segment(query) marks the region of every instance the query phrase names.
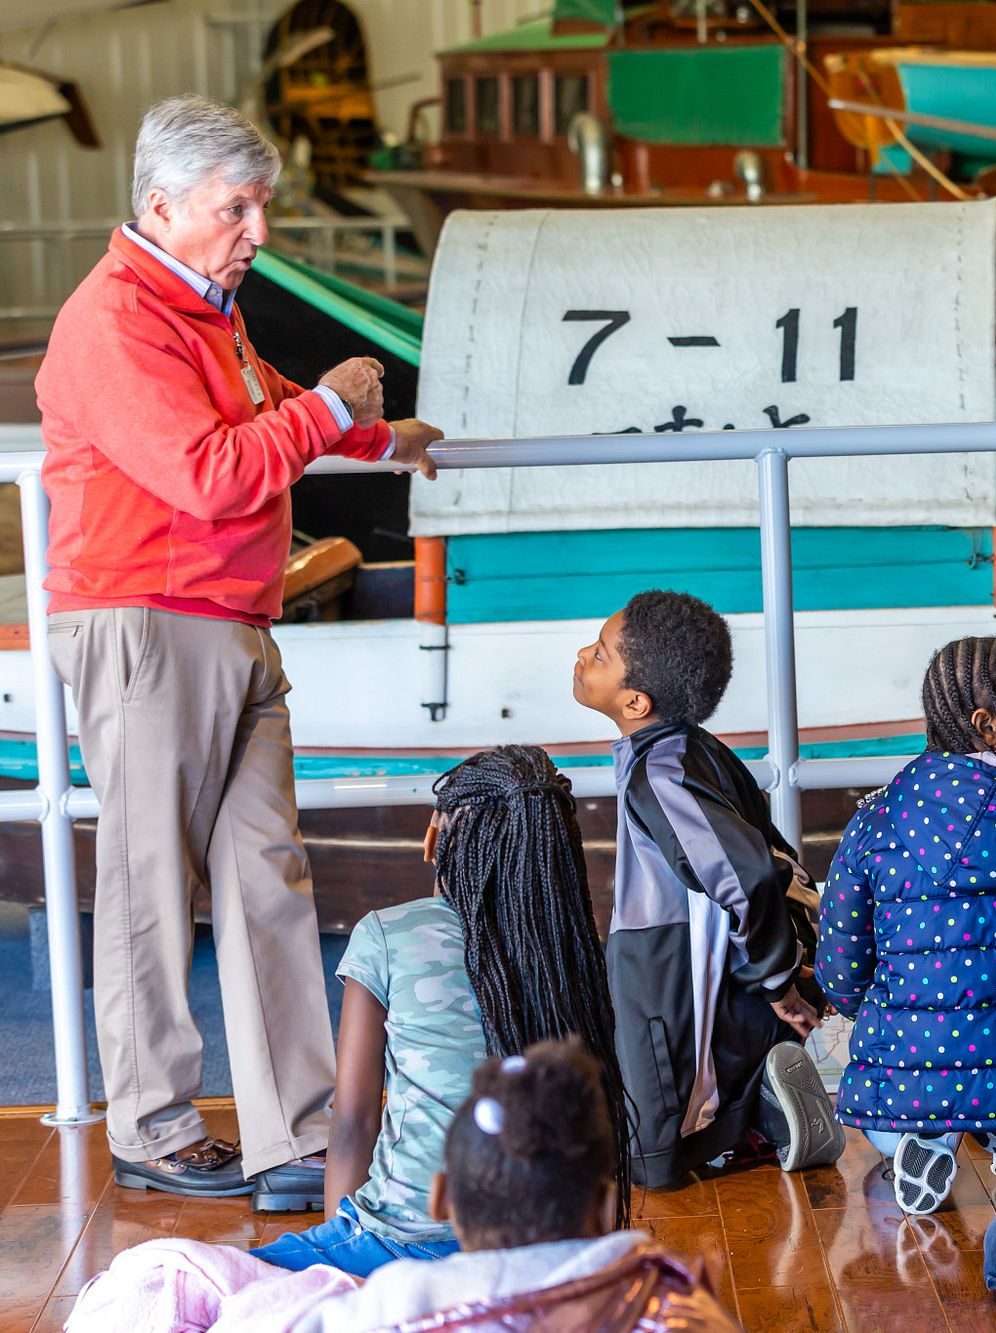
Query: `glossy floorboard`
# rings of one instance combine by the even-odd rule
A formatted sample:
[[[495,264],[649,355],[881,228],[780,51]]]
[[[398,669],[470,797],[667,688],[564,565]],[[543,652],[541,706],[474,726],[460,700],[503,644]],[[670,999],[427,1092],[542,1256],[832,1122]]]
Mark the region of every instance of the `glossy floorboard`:
[[[674,1192],[637,1192],[634,1202],[638,1223],[679,1253],[701,1256],[720,1296],[751,1333],[809,1330],[868,1333],[996,1330],[996,1300],[982,1285],[982,1235],[994,1215],[990,1159],[972,1144],[962,1148],[958,1175],[948,1205],[934,1217],[908,1221],[898,1211],[882,1160],[858,1133],[848,1131],[847,1151],[837,1166],[788,1177],[770,1165],[694,1181]],[[102,1125],[59,1131],[45,1128],[34,1113],[0,1111],[0,1329],[5,1333],[45,1333],[60,1329],[85,1281],[124,1248],[155,1236],[176,1235],[246,1247],[288,1229],[309,1226],[317,1216],[284,1215],[277,1220],[252,1213],[247,1199],[204,1201],[117,1189],[111,1182],[109,1158]],[[226,1137],[235,1137],[234,1115],[227,1105],[209,1110],[211,1129]]]

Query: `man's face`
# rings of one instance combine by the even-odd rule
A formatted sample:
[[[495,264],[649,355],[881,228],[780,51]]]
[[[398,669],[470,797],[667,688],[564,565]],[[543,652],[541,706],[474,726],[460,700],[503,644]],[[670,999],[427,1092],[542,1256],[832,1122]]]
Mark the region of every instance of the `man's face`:
[[[623,614],[621,610],[610,617],[602,627],[596,642],[579,650],[573,678],[573,693],[576,700],[583,705],[605,714],[619,724],[621,720],[624,700],[632,696],[633,690],[624,690],[623,683],[626,673],[626,665],[619,652],[619,641],[623,627]]]
[[[231,291],[239,286],[249,269],[257,251],[269,239],[265,213],[272,191],[262,183],[229,185],[218,172],[206,181],[191,189],[183,203],[170,203],[161,245],[168,253],[225,290]]]

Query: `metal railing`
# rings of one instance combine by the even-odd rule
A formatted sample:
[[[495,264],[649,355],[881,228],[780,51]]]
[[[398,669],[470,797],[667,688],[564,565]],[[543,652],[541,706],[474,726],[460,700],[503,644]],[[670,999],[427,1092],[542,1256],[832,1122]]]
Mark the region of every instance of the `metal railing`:
[[[913,756],[804,761],[799,757],[788,469],[791,458],[996,452],[996,423],[927,426],[704,432],[668,439],[661,435],[585,436],[489,441],[445,441],[431,448],[440,469],[695,461],[754,460],[758,470],[769,749],[766,760],[748,765],[761,785],[771,793],[773,819],[793,846],[801,842],[800,794],[803,789],[882,784]],[[47,653],[45,579],[48,504],[40,483],[41,449],[37,427],[0,427],[0,479],[20,486],[39,775],[35,792],[0,792],[0,822],[37,818],[41,827],[51,969],[58,1105],[49,1123],[74,1125],[93,1119],[87,1081],[78,914],[72,840],[72,821],[98,812],[93,792],[70,786],[64,693]],[[298,781],[296,788],[299,806],[305,809],[396,804],[431,804],[434,774],[408,777]],[[614,792],[612,769],[597,766],[571,768],[571,782],[580,797],[608,796]],[[394,463],[368,464],[329,456],[309,466],[308,473],[396,471]]]
[[[395,289],[398,279],[397,232],[411,227],[404,217],[369,217],[335,218],[313,215],[294,217],[276,215],[267,219],[270,233],[294,235],[300,234],[307,239],[307,261],[317,268],[333,273],[340,257],[354,267],[363,267],[383,274],[383,283],[389,289]],[[35,286],[54,295],[51,302],[31,306],[19,305],[0,307],[0,320],[37,320],[54,318],[65,299],[81,278],[73,254],[73,246],[80,241],[106,241],[120,222],[119,218],[87,221],[40,224],[0,222],[0,242],[32,245],[41,256],[34,277]],[[380,251],[369,253],[345,252],[338,246],[341,238],[367,234],[380,238]],[[86,268],[92,267],[93,255],[87,259]]]

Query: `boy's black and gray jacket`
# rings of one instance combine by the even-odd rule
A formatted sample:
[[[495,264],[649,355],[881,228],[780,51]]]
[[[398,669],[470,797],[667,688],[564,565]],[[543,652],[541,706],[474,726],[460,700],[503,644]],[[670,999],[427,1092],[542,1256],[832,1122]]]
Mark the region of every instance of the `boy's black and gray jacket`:
[[[664,1186],[742,1141],[754,1118],[766,1053],[791,1033],[769,1006],[791,987],[803,954],[784,898],[794,872],[771,849],[794,854],[772,824],[763,795],[746,768],[725,745],[700,727],[657,723],[618,741],[613,745],[618,801],[618,834],[614,905],[607,951],[610,989],[616,1016],[617,1046],[623,1079],[640,1115],[633,1158],[634,1180],[652,1187]]]

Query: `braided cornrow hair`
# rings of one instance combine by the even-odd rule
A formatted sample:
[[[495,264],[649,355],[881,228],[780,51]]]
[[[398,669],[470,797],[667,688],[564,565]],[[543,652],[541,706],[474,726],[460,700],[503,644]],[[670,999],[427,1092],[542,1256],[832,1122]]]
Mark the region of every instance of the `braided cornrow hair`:
[[[929,664],[923,683],[922,702],[926,725],[928,750],[956,753],[975,753],[985,744],[971,722],[972,713],[981,706],[996,714],[996,636],[964,638],[950,643],[936,653]]]
[[[437,780],[434,789],[441,820],[434,854],[440,893],[461,917],[467,973],[482,1016],[487,1053],[492,1056],[518,1055],[532,1043],[576,1035],[602,1068],[615,1143],[619,1197],[618,1226],[630,1225],[629,1127],[625,1093],[614,1045],[614,1017],[588,885],[582,842],[569,781],[558,772],[542,748],[509,745],[476,754]]]

